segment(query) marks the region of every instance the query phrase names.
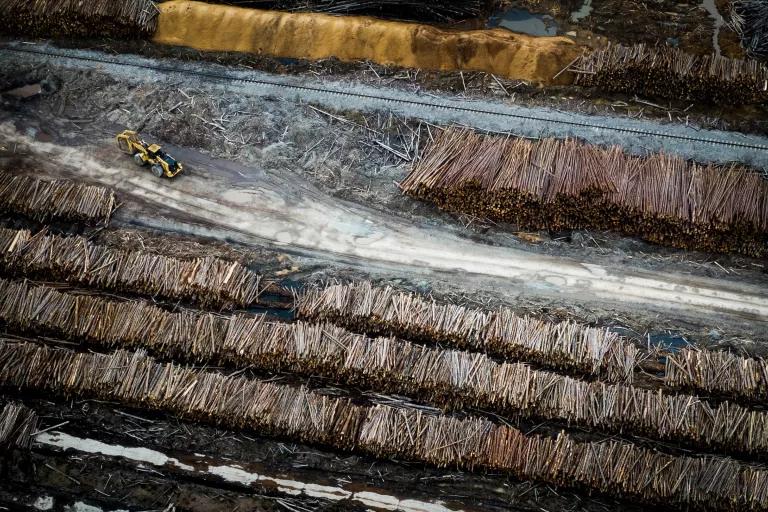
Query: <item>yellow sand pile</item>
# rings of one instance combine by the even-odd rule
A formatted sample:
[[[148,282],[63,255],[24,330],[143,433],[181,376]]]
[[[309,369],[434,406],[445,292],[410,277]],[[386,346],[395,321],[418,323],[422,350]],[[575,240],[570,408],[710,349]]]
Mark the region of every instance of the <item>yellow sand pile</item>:
[[[368,17],[336,16],[312,13],[290,13],[233,7],[185,0],[160,3],[159,23],[154,42],[214,51],[240,51],[288,58],[319,59],[334,57],[344,61],[368,60],[381,64],[435,70],[472,70],[489,72],[504,77],[553,84],[553,76],[572,61],[581,49],[565,37],[534,37],[512,33],[503,29],[458,31],[441,29],[421,24],[387,21]],[[557,82],[569,82],[570,78],[563,74]]]

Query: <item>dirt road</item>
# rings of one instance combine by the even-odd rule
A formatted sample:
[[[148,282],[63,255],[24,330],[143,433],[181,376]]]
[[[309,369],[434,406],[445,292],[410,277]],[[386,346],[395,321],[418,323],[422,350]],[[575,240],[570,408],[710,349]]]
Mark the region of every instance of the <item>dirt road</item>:
[[[563,298],[582,302],[639,304],[652,309],[676,308],[697,313],[735,315],[762,321],[768,319],[768,292],[754,285],[699,277],[645,271],[624,267],[611,267],[565,258],[556,258],[515,249],[489,246],[425,225],[415,224],[379,211],[331,197],[307,182],[300,181],[291,173],[268,172],[222,160],[215,160],[191,149],[171,148],[175,156],[186,162],[189,173],[174,181],[159,181],[149,173],[135,167],[130,159],[116,151],[111,140],[105,138],[90,148],[72,147],[37,141],[17,132],[9,122],[0,127],[0,137],[7,143],[27,147],[50,174],[77,177],[114,187],[125,201],[143,205],[141,209],[131,211],[130,219],[156,228],[169,229],[250,243],[267,243],[297,253],[375,270],[395,270],[399,274],[415,274],[423,278],[430,273],[449,273],[467,289],[490,286],[511,297],[523,294]]]

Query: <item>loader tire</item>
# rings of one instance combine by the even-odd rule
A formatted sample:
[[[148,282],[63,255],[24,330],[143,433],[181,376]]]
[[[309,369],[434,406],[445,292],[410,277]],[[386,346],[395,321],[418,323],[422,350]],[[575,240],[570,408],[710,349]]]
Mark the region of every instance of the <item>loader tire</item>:
[[[160,178],[163,176],[164,172],[163,173],[163,169],[159,164],[155,164],[151,166],[151,172],[155,177]]]
[[[139,166],[144,166],[146,163],[143,159],[140,153],[139,154],[138,152],[133,155],[133,159],[135,163]]]

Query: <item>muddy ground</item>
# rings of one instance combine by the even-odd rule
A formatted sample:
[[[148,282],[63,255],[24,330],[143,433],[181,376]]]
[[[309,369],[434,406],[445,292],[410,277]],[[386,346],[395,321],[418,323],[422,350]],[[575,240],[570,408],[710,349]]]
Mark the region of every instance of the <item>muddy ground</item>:
[[[591,497],[569,491],[514,480],[498,473],[466,473],[449,468],[437,469],[415,464],[333,452],[284,440],[259,437],[257,432],[236,432],[184,421],[166,415],[124,408],[110,403],[91,401],[51,402],[40,397],[27,396],[24,401],[43,415],[43,428],[69,422],[55,430],[74,436],[100,441],[112,446],[141,447],[158,451],[194,466],[196,460],[214,461],[261,474],[269,474],[286,481],[308,482],[435,504],[440,504],[448,510],[483,511],[513,510],[517,511],[564,510],[573,511],[642,510],[632,502],[597,496]],[[290,505],[302,510],[365,510],[359,503],[309,498],[305,496],[287,497],[271,486],[223,480],[212,474],[195,476],[167,467],[154,467],[119,458],[73,452],[57,453],[52,448],[37,444],[31,458],[19,454],[3,459],[1,468],[0,503],[6,507],[17,490],[34,496],[57,495],[63,500],[81,500],[109,510],[120,508],[161,510],[170,503],[182,510],[291,510]],[[287,508],[278,502],[287,498]]]
[[[534,13],[545,13],[553,16],[559,33],[570,35],[580,43],[593,47],[600,47],[610,42],[628,45],[642,43],[653,46],[658,45],[678,48],[688,53],[704,55],[720,51],[723,56],[734,58],[745,58],[737,35],[728,25],[730,9],[728,0],[686,1],[662,0],[598,0],[565,2],[558,0],[508,0],[509,6],[527,9]],[[587,3],[590,8],[583,8]]]

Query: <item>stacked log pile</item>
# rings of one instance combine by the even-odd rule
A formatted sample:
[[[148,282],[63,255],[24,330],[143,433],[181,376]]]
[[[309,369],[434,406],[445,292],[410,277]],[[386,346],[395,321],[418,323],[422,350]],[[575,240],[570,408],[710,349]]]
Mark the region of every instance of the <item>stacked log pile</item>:
[[[260,277],[239,263],[212,257],[184,259],[132,250],[126,250],[95,244],[80,236],[68,237],[50,234],[44,230],[32,235],[29,231],[0,228],[0,268],[11,273],[27,273],[38,274],[68,282],[110,290],[141,293],[173,299],[194,301],[201,304],[222,307],[242,306],[246,307],[256,302],[262,290]]]
[[[768,0],[732,0],[731,5],[731,16],[730,25],[739,36],[743,47],[749,57],[757,59],[768,59]]]
[[[7,402],[0,413],[0,448],[4,449],[19,448],[29,448],[33,439],[32,436],[38,429],[38,418],[36,413],[22,404],[18,404]]]
[[[671,387],[686,389],[692,389],[739,399],[750,402],[768,403],[768,362],[764,359],[743,357],[722,351],[707,351],[690,348],[685,348],[666,357],[665,383]]]
[[[39,221],[57,220],[62,221],[80,221],[90,224],[108,224],[111,215],[115,208],[115,197],[112,190],[104,187],[85,185],[66,180],[55,180],[51,181],[0,171],[0,210],[24,215]]]
[[[353,449],[381,457],[403,457],[440,466],[491,468],[506,471],[517,477],[566,486],[633,495],[649,501],[721,508],[739,507],[757,510],[768,507],[768,470],[721,458],[669,456],[622,442],[578,442],[563,434],[555,438],[527,436],[514,428],[471,417],[460,419],[444,415],[431,415],[422,411],[381,406],[353,405],[349,400],[327,396],[301,388],[180,367],[170,363],[160,364],[143,354],[120,351],[110,355],[77,352],[22,343],[0,341],[0,385],[47,392],[60,396],[85,396],[171,412],[182,417],[318,443],[345,450]]]
[[[61,292],[47,286],[0,280],[0,320],[13,327],[26,331],[86,341],[99,347],[146,348],[158,357],[242,368],[248,366],[267,371],[288,371],[308,376],[320,375],[345,385],[355,385],[424,400],[441,407],[477,407],[497,412],[557,421],[616,432],[631,432],[696,447],[715,448],[744,453],[764,453],[768,451],[768,414],[726,403],[714,406],[692,395],[669,395],[628,386],[585,381],[533,369],[523,364],[498,363],[481,354],[431,348],[388,338],[372,339],[331,326],[267,321],[264,315],[227,317],[192,311],[172,313],[143,302],[125,302]]]
[[[752,497],[755,490],[762,498],[764,491],[763,475],[757,476],[751,471],[763,471],[755,467],[750,468],[749,478],[756,478],[746,486],[748,495],[728,504],[721,501],[720,495],[734,495],[746,487],[737,482],[745,475],[735,461],[719,458],[670,457],[622,442],[576,442],[569,435],[561,434],[555,438],[524,435],[516,429],[477,419],[458,420],[443,416],[432,416],[415,411],[379,406],[372,411],[363,425],[360,444],[366,450],[371,444],[377,452],[395,447],[395,455],[444,465],[447,458],[466,460],[465,465],[507,470],[517,477],[555,483],[571,481],[571,486],[580,485],[599,490],[640,496],[650,501],[657,501],[650,496],[670,496],[670,503],[680,503],[675,496],[680,493],[686,496],[686,504],[695,506],[699,503],[707,509],[738,507],[737,503],[751,502],[760,507]],[[709,504],[692,496],[705,497],[699,492],[705,487],[712,500]],[[409,436],[407,432],[416,432],[417,436]]]
[[[490,311],[437,302],[414,294],[400,292],[390,287],[373,287],[369,281],[343,285],[339,284],[306,289],[297,299],[297,313],[302,318],[314,321],[331,321],[352,330],[401,337],[416,341],[444,344],[458,348],[467,348],[505,359],[528,361],[544,367],[564,370],[605,379],[612,382],[631,382],[639,350],[631,343],[610,331],[576,324],[572,322],[551,323],[525,316],[519,316],[507,308]]]
[[[549,139],[534,141],[498,136],[483,136],[467,130],[448,129],[438,135],[401,185],[406,194],[433,202],[443,209],[516,225],[523,229],[545,229],[558,230],[581,229],[612,230],[674,247],[715,252],[734,252],[756,257],[768,255],[768,182],[759,174],[737,166],[723,167],[696,164],[665,154],[637,157],[626,154],[618,147],[603,148],[574,141]]]
[[[95,37],[136,38],[150,36],[156,31],[158,10],[153,0],[0,0],[0,31],[9,34],[42,37]]]
[[[656,48],[640,44],[632,46],[610,45],[582,56],[572,69],[576,74],[576,84],[584,86],[595,86],[608,91],[661,97],[679,100],[710,102],[721,104],[739,104],[760,103],[768,101],[768,67],[755,60],[738,60],[716,55],[700,56],[688,54],[673,48]]]

